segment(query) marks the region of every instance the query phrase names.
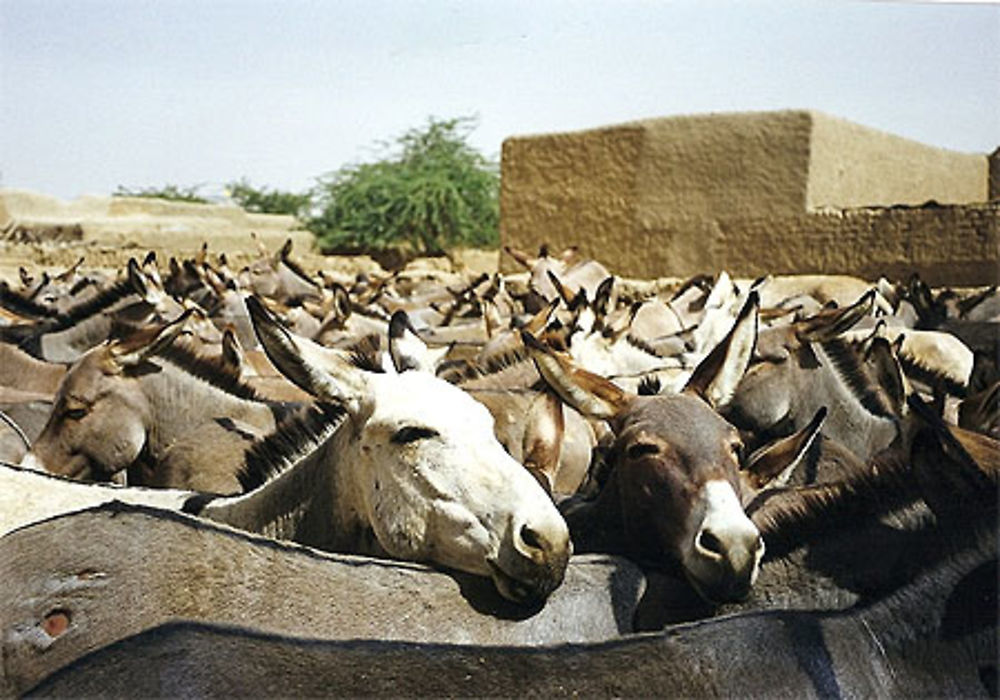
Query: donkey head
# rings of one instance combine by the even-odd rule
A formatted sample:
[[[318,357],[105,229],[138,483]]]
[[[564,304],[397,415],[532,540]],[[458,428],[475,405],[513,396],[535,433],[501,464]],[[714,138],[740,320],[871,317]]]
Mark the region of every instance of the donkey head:
[[[467,393],[430,373],[427,351],[412,332],[403,312],[398,312],[390,328],[390,362],[381,368],[371,361],[351,361],[341,353],[290,333],[269,314],[255,297],[247,300],[260,340],[272,362],[293,382],[323,401],[341,403],[349,414],[353,430],[337,488],[340,507],[354,512],[360,525],[371,528],[384,551],[400,559],[428,561],[492,578],[501,594],[517,602],[542,600],[561,583],[571,550],[567,525],[543,489],[496,441],[491,414]]]
[[[703,360],[681,394],[642,396],[626,393],[608,381],[574,366],[568,357],[553,352],[525,333],[525,340],[542,376],[561,398],[586,415],[607,419],[616,435],[611,453],[612,473],[599,499],[616,499],[628,552],[646,560],[677,562],[700,595],[714,601],[744,598],[755,579],[764,546],[757,529],[743,511],[741,500],[750,494],[740,470],[740,434],[713,409],[727,400],[746,367],[755,344],[757,320],[757,297],[752,293],[727,337]]]
[[[266,250],[261,246],[262,258],[253,262],[240,272],[240,286],[256,293],[284,303],[294,299],[322,299],[322,287],[289,258],[292,247],[292,240],[288,238],[280,250],[272,255],[267,254]]]
[[[134,380],[136,375],[151,367],[145,360],[179,337],[190,314],[190,310],[171,323],[146,329],[123,340],[110,340],[88,351],[68,370],[57,391],[52,411],[46,424],[22,464],[29,467],[83,480],[107,480],[128,467],[138,458],[146,443],[150,412],[146,396]]]

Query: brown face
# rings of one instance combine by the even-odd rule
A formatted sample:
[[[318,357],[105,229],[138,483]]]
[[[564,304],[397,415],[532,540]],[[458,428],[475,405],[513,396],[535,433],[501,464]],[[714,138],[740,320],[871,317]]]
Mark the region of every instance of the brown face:
[[[146,438],[143,417],[146,413],[144,398],[132,379],[125,377],[104,345],[85,354],[68,372],[61,383],[49,420],[33,446],[31,454],[36,465],[49,472],[84,480],[107,480],[114,474],[126,468],[138,457]]]
[[[741,445],[737,431],[704,402],[688,394],[637,397],[616,421],[615,461],[627,537],[641,558],[655,561],[672,560],[678,562],[698,591],[709,600],[731,600],[745,597],[755,575],[762,549],[759,533],[743,512],[740,502],[738,471]]]

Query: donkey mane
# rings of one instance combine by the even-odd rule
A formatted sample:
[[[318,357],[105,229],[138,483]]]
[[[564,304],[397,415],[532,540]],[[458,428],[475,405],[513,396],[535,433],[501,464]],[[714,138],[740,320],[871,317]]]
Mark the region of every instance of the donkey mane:
[[[124,279],[101,291],[93,297],[72,307],[56,319],[56,323],[51,328],[47,328],[42,332],[50,332],[64,330],[85,319],[91,317],[112,306],[119,301],[136,292],[135,288],[130,280]]]
[[[649,342],[630,333],[626,335],[626,341],[633,347],[654,357],[663,359],[663,357]]]
[[[747,513],[758,527],[766,543],[767,558],[779,557],[819,535],[847,524],[860,523],[866,518],[883,514],[911,502],[920,496],[911,474],[908,457],[894,449],[880,454],[873,465],[847,479],[811,486],[783,488],[765,491],[747,506]]]
[[[898,417],[884,393],[877,384],[873,382],[866,372],[857,353],[848,341],[836,338],[819,344],[831,362],[834,370],[865,409],[875,416],[892,419]]]
[[[660,393],[662,389],[662,383],[659,377],[652,375],[645,375],[640,381],[637,390],[638,395],[643,396],[652,396]]]
[[[960,398],[965,398],[969,392],[967,388],[939,370],[930,368],[920,363],[918,359],[898,352],[898,359],[906,375],[923,382],[931,387],[943,389],[948,395]]]
[[[274,432],[250,446],[245,453],[244,464],[237,476],[245,494],[270,481],[319,447],[339,429],[347,412],[337,404],[317,403],[306,408],[280,422]]]
[[[442,378],[453,384],[458,384],[501,373],[507,369],[530,361],[530,357],[526,348],[521,346],[486,357],[480,363],[466,363],[460,366],[449,367],[447,371],[441,373]]]
[[[11,289],[6,282],[0,282],[0,306],[21,316],[33,319],[58,319],[59,314],[56,310],[25,297]]]
[[[239,377],[221,358],[207,357],[200,355],[186,345],[179,342],[172,342],[156,351],[156,356],[166,360],[176,367],[225,392],[242,399],[259,402],[265,400],[254,388],[242,381]]]

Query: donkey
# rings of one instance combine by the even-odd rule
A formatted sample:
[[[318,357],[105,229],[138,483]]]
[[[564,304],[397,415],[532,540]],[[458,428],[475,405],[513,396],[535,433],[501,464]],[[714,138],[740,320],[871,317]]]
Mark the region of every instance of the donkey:
[[[609,458],[611,471],[595,500],[568,500],[562,507],[578,550],[625,554],[637,560],[680,569],[699,594],[710,601],[739,600],[747,595],[755,578],[764,549],[760,533],[744,513],[741,503],[751,496],[739,473],[742,445],[738,431],[713,410],[728,399],[750,361],[756,340],[758,303],[756,293],[751,293],[728,335],[698,366],[680,394],[631,395],[604,379],[575,366],[570,359],[547,348],[525,332],[524,340],[541,375],[563,400],[587,416],[602,418],[610,423],[615,437]]]
[[[200,513],[250,529],[274,528],[274,534],[349,553],[387,554],[396,558],[427,561],[491,578],[502,595],[516,602],[542,601],[561,583],[572,548],[566,523],[539,483],[496,442],[489,411],[462,390],[424,371],[399,347],[390,353],[398,365],[376,366],[294,335],[278,323],[256,296],[246,302],[260,339],[272,363],[292,381],[320,401],[302,431],[303,438],[280,448],[286,435],[279,431],[260,448],[266,454],[274,449],[282,458],[260,460],[278,467],[253,470],[261,484],[242,497],[210,501]]]
[[[852,305],[841,309],[826,311],[790,325],[765,329],[760,332],[750,365],[722,411],[731,423],[762,440],[791,433],[805,426],[820,407],[826,406],[830,412],[824,428],[824,435],[835,439],[866,462],[893,443],[905,428],[898,410],[898,399],[888,395],[884,387],[867,367],[863,357],[842,334],[869,312],[875,292],[870,291]]]
[[[500,594],[518,603],[542,601],[561,581],[572,549],[566,524],[544,490],[494,439],[489,411],[460,389],[421,370],[375,367],[356,357],[367,369],[353,365],[344,354],[290,334],[254,296],[247,303],[266,352],[278,369],[321,402],[281,422],[281,428],[248,446],[235,477],[244,496],[218,497],[173,490],[114,489],[97,485],[81,485],[65,498],[86,498],[85,505],[116,498],[116,493],[127,493],[141,503],[176,508],[241,528],[334,551],[426,561],[492,578]],[[392,348],[400,368],[419,364],[402,349]],[[31,474],[19,473],[19,480],[31,479]],[[78,459],[89,465],[89,452]],[[68,485],[52,492],[69,491]]]
[[[321,285],[313,279],[296,263],[289,257],[292,249],[292,241],[289,237],[275,255],[267,256],[265,249],[261,248],[264,257],[250,264],[240,272],[239,279],[241,287],[283,303],[299,302],[305,299],[322,300],[323,296]]]
[[[997,695],[996,637],[996,532],[969,542],[892,595],[851,611],[764,611],[675,626],[657,634],[629,635],[615,642],[493,648],[476,645],[419,644],[378,641],[324,641],[269,634],[255,628],[182,622],[163,625],[100,649],[51,674],[25,694],[45,697],[82,694],[226,696],[264,694],[319,696],[331,693],[373,696],[432,696],[466,693],[524,697],[572,695],[595,696],[734,697],[970,697]]]
[[[22,464],[83,480],[107,480],[127,471],[129,483],[233,494],[242,492],[237,475],[243,464],[244,451],[254,439],[273,431],[279,421],[293,406],[262,399],[256,391],[219,367],[220,363],[202,359],[174,340],[182,333],[189,311],[173,322],[136,333],[123,340],[110,340],[84,354],[67,372],[57,392],[50,418]]]

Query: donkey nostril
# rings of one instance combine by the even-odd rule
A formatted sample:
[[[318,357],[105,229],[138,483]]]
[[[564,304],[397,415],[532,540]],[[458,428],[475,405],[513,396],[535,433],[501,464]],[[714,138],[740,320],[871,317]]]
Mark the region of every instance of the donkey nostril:
[[[520,536],[525,545],[531,548],[541,550],[543,547],[541,540],[538,534],[528,526],[525,525],[521,527]]]
[[[717,556],[723,556],[724,552],[724,548],[722,542],[710,530],[703,530],[699,533],[698,540],[698,544],[699,548]]]

